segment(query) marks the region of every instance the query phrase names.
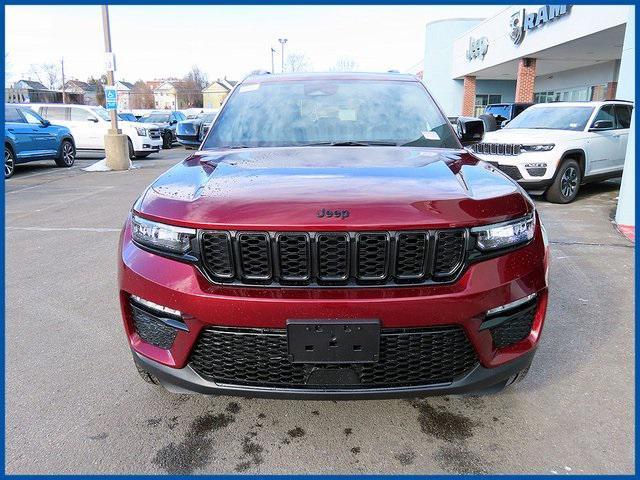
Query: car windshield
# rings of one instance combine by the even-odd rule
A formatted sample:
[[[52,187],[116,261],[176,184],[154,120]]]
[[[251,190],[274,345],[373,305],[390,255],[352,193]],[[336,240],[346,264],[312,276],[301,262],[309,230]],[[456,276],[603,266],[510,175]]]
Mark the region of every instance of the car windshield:
[[[512,120],[505,128],[510,129],[546,129],[569,130],[580,131],[584,129],[593,111],[593,107],[585,106],[578,106],[546,107],[542,106],[528,108]]]
[[[109,121],[110,121],[110,117],[108,111],[102,107],[98,107],[96,108],[92,108],[91,111],[104,120]]]
[[[245,84],[236,89],[221,112],[205,144],[204,149],[256,147],[277,147],[311,145],[407,145],[423,147],[460,148],[452,128],[421,84],[415,81],[332,80],[319,80],[270,81],[259,84]]]
[[[139,121],[149,123],[168,123],[170,115],[168,114],[153,114],[143,118]]]

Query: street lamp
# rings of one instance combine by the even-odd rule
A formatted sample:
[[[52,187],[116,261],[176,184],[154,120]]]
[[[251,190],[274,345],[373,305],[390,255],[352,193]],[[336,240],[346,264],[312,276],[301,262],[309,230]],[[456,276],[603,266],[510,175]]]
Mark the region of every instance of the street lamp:
[[[286,42],[287,44],[287,39],[285,38],[279,38],[278,41],[280,42],[281,46],[281,68],[283,74],[284,72],[284,46]]]

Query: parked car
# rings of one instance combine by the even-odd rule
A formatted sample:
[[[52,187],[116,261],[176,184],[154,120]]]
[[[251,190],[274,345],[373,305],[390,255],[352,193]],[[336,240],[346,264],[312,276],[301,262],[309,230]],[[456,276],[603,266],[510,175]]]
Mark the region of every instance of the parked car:
[[[54,160],[59,167],[70,167],[74,164],[76,152],[74,139],[69,129],[63,126],[53,125],[30,109],[25,106],[5,104],[5,180],[14,174],[16,164],[40,160]]]
[[[622,176],[633,105],[631,102],[616,101],[598,102],[566,102],[538,104],[530,107],[509,123],[504,129],[486,133],[482,142],[471,147],[478,157],[492,163],[528,190],[544,192],[548,201],[555,203],[569,203],[575,199],[581,184]]]
[[[154,124],[161,128],[163,141],[162,146],[164,149],[168,149],[172,148],[173,143],[177,140],[176,135],[176,127],[177,123],[186,119],[185,115],[178,111],[172,111],[170,112],[154,112],[139,119],[139,122]]]
[[[176,127],[176,135],[178,142],[187,148],[197,148],[201,143],[218,113],[206,113],[200,115],[193,119],[189,119],[179,122]]]
[[[64,125],[70,129],[75,140],[78,151],[89,152],[104,152],[104,137],[111,126],[109,112],[102,107],[94,106],[59,104],[29,104],[30,108],[43,117],[57,124]],[[144,158],[151,154],[160,150],[162,141],[160,135],[159,127],[143,127],[137,122],[121,121],[117,124],[122,131],[128,137],[129,153],[130,158]]]
[[[533,103],[526,103],[519,102],[515,103],[511,103],[489,104],[485,109],[484,115],[491,115],[495,120],[496,127],[488,131],[499,129],[505,126],[513,119],[529,107],[533,105]]]
[[[413,74],[331,74],[251,75],[232,91],[198,152],[166,171],[137,199],[124,225],[119,252],[119,295],[126,333],[141,377],[174,391],[251,396],[291,396],[317,399],[412,396],[500,389],[522,378],[529,369],[544,322],[547,301],[548,241],[533,202],[516,183],[460,146],[482,132],[482,121],[459,118],[460,140],[423,85]]]

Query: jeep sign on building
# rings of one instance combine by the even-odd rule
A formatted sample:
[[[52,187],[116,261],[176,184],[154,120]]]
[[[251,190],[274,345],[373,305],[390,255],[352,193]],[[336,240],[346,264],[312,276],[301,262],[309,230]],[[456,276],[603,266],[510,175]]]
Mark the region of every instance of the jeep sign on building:
[[[629,16],[633,16],[634,7],[626,5],[508,5],[492,18],[484,19],[471,18],[442,20],[428,24],[426,28],[426,43],[423,79],[448,116],[482,114],[487,103],[598,100],[615,98],[618,85],[624,46],[625,30]]]

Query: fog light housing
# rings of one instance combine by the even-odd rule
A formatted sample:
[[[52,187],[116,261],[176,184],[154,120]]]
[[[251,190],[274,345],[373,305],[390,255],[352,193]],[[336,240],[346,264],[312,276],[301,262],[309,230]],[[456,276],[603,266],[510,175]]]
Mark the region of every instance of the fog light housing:
[[[488,310],[485,315],[490,316],[502,313],[516,308],[527,303],[537,297],[537,293],[532,294],[525,297],[510,303]]]

